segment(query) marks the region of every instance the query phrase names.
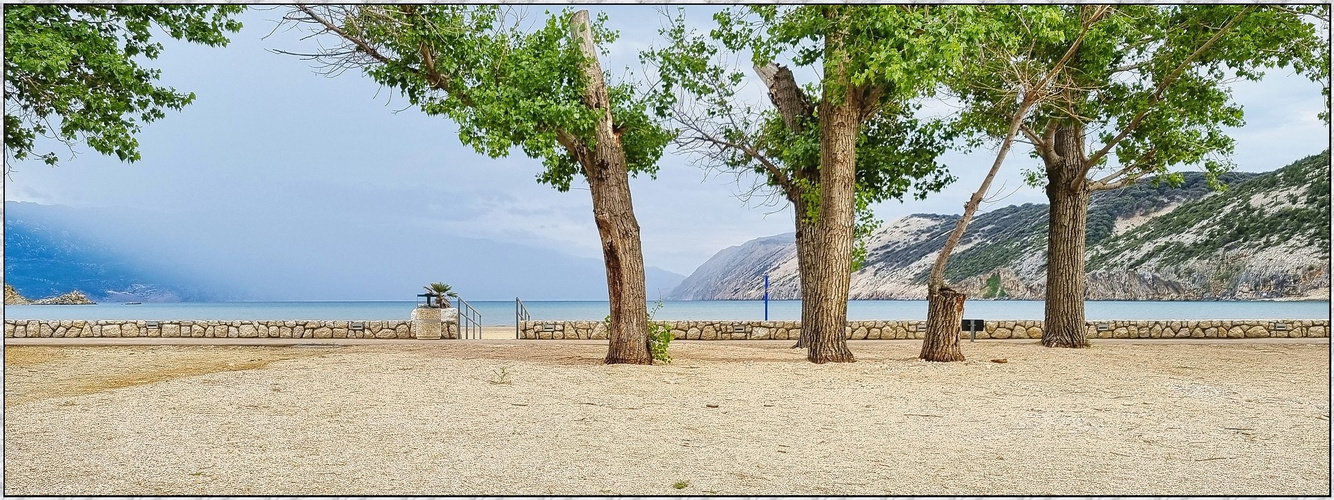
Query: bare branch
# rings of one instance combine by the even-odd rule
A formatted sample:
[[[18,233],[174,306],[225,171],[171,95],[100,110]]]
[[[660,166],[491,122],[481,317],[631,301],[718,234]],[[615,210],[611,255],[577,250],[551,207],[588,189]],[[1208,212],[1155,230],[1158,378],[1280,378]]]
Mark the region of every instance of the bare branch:
[[[1157,149],[1153,147],[1134,161],[1127,164],[1117,171],[1089,184],[1090,191],[1097,191],[1117,188],[1134,182],[1134,178],[1121,178],[1131,172],[1140,168],[1152,160],[1156,155]],[[1122,179],[1118,182],[1112,182],[1117,179]]]

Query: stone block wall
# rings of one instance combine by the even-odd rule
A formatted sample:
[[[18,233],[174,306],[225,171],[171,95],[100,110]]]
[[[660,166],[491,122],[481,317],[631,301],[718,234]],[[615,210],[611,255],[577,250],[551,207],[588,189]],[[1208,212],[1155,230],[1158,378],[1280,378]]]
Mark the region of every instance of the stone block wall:
[[[4,332],[5,338],[68,338],[72,337],[89,338],[161,337],[174,338],[287,338],[310,339],[345,338],[372,339],[412,339],[411,321],[310,321],[306,320],[228,321],[210,321],[78,320],[51,321],[45,320],[5,320]],[[455,339],[458,333],[456,327],[451,329]]]
[[[1329,338],[1329,320],[1127,320],[1093,321],[1086,324],[1088,338]],[[800,321],[666,321],[675,339],[694,340],[796,340],[800,334]],[[606,325],[599,321],[526,321],[520,323],[520,338],[527,339],[607,339]],[[923,339],[926,321],[911,320],[850,320],[844,334],[854,340]],[[977,339],[1041,338],[1043,321],[1038,320],[985,321],[984,329],[975,333]],[[969,338],[970,332],[962,331],[961,338]]]

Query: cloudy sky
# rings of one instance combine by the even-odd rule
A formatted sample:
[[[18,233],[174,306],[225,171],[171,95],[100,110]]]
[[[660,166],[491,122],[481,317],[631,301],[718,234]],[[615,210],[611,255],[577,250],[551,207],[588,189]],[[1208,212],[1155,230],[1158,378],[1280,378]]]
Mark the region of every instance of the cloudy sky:
[[[425,116],[390,91],[354,71],[331,79],[317,73],[309,63],[268,49],[308,50],[313,47],[296,32],[272,31],[282,10],[250,10],[241,17],[245,26],[225,49],[170,42],[157,62],[165,84],[198,94],[197,102],[146,127],[140,137],[143,161],[127,165],[81,147],[77,155],[64,154],[57,169],[33,163],[15,165],[5,190],[5,200],[102,208],[133,208],[146,225],[167,225],[178,235],[171,254],[213,261],[218,274],[271,283],[272,290],[336,286],[320,280],[422,282],[406,261],[434,254],[434,273],[461,276],[487,298],[510,298],[512,289],[494,283],[522,281],[515,260],[556,256],[595,261],[601,257],[586,186],[562,193],[535,181],[541,162],[521,156],[492,160],[460,145],[454,124],[442,118]],[[719,250],[754,238],[792,231],[790,210],[737,198],[755,179],[711,174],[669,150],[656,180],[635,179],[632,186],[647,265],[686,275]],[[1315,117],[1322,105],[1317,85],[1278,69],[1261,82],[1235,84],[1234,95],[1246,108],[1248,126],[1232,131],[1238,142],[1235,159],[1240,171],[1267,171],[1327,148],[1328,128]],[[887,222],[911,213],[957,213],[990,164],[990,150],[947,155],[944,160],[960,180],[950,189],[925,201],[887,202],[874,207],[879,218]],[[637,51],[656,43],[662,17],[654,7],[609,6],[610,26],[622,32],[603,67],[619,75],[625,66],[638,73]],[[1018,172],[1032,161],[1018,149],[1002,174],[1007,197],[994,206],[1046,201],[1039,190],[1023,186]],[[688,18],[706,27],[713,8],[688,7]],[[332,298],[375,299],[391,292],[347,292]],[[539,17],[545,7],[533,6],[529,14]],[[750,91],[757,99],[762,95],[756,82]]]

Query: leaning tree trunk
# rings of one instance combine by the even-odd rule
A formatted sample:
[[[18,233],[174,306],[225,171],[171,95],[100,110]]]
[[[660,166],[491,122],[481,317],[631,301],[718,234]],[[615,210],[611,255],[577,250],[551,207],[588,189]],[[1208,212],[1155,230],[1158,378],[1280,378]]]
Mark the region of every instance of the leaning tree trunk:
[[[590,187],[594,215],[602,245],[607,277],[610,307],[609,345],[605,363],[651,364],[652,360],[647,327],[647,306],[644,269],[639,227],[633,211],[626,158],[619,136],[615,131],[608,94],[592,40],[587,11],[581,10],[571,17],[572,35],[585,57],[584,73],[588,80],[583,99],[585,105],[602,113],[595,130],[596,146],[575,154],[580,160]]]
[[[959,335],[966,297],[964,293],[955,290],[946,286],[932,286],[928,298],[927,331],[934,333],[925,335],[919,358],[928,361],[945,362],[962,361],[966,360],[959,346]]]
[[[1021,127],[1023,119],[1034,101],[1031,94],[1025,94],[1018,109],[1012,113],[1008,131],[988,173],[977,191],[972,194],[965,206],[963,212],[939,253],[929,276],[928,312],[923,347],[918,358],[929,361],[961,361],[965,360],[959,345],[959,334],[966,295],[945,285],[945,271],[949,258],[961,239],[1006,157]]]
[[[808,347],[808,360],[815,363],[836,362],[854,362],[855,358],[847,346],[847,301],[849,294],[855,214],[855,149],[860,123],[859,98],[851,82],[848,58],[841,34],[831,33],[825,39],[825,94],[819,105],[821,158],[820,177],[820,191],[814,266],[817,275],[810,288],[811,296],[804,299],[816,302],[811,324],[813,328]],[[840,95],[830,95],[830,88],[838,88]]]
[[[1048,179],[1047,193],[1050,204],[1048,236],[1048,255],[1045,309],[1042,344],[1049,347],[1086,347],[1084,298],[1086,286],[1085,259],[1088,208],[1090,193],[1082,166],[1084,160],[1082,130],[1075,126],[1064,125],[1057,129],[1051,147],[1054,154],[1045,159]]]

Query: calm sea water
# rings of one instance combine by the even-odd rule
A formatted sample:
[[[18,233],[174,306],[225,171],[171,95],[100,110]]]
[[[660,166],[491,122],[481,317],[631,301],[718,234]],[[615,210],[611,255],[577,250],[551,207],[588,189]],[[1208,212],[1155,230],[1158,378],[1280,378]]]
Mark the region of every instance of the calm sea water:
[[[4,306],[5,319],[91,320],[407,320],[416,303],[409,301],[341,302],[234,302],[230,303],[102,304],[82,306]],[[1329,301],[1278,302],[1196,302],[1090,301],[1085,303],[1087,320],[1300,319],[1330,319]],[[653,317],[666,320],[761,320],[765,318],[764,301],[666,301]],[[533,301],[524,303],[534,320],[602,320],[610,309],[607,301]],[[925,320],[926,301],[849,301],[848,319]],[[992,320],[1042,319],[1044,302],[1040,301],[995,301],[978,300],[966,302],[965,317]],[[470,304],[482,315],[482,324],[490,326],[513,325],[515,320],[515,301],[475,301]],[[767,317],[771,320],[795,320],[800,318],[800,301],[769,301]]]

